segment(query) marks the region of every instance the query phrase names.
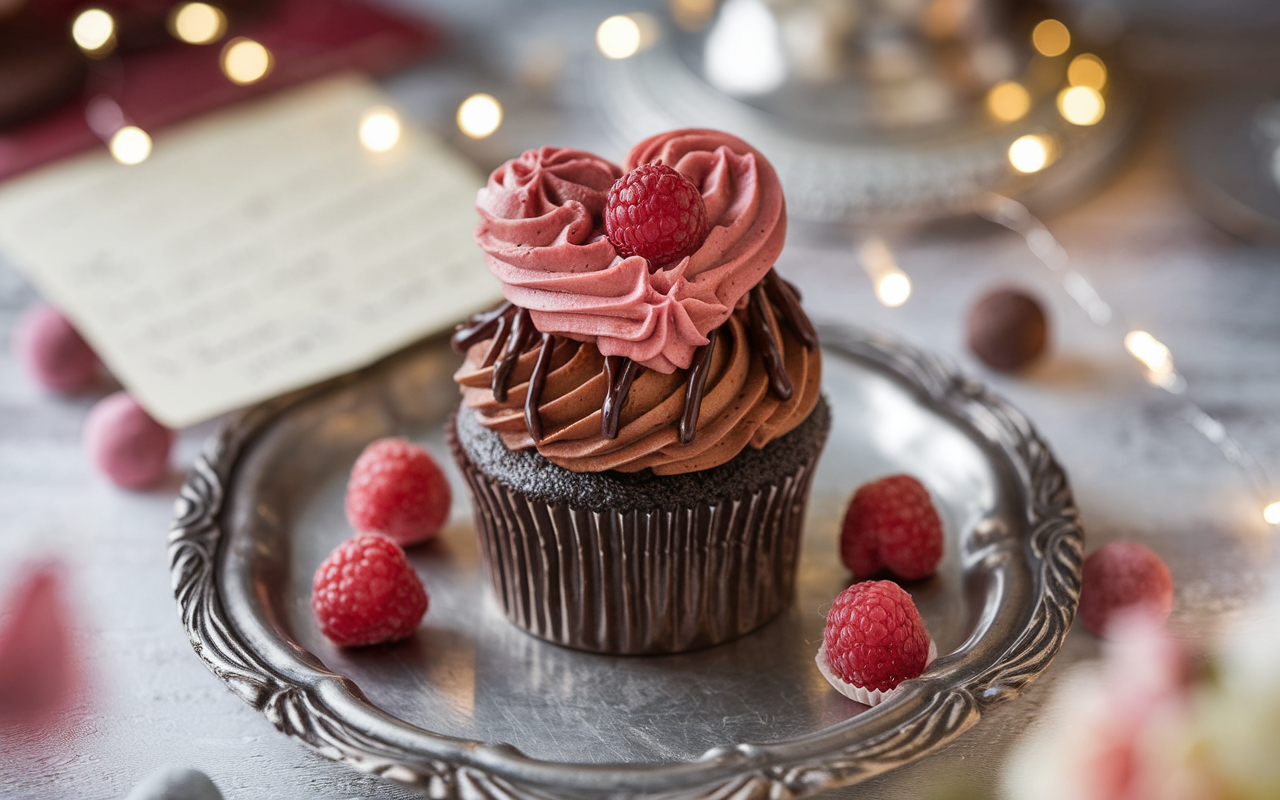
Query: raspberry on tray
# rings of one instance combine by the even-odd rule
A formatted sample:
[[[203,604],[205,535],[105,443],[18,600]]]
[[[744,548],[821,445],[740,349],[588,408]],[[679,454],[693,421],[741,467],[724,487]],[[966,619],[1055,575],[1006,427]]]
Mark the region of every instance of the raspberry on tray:
[[[345,510],[349,522],[357,531],[382,533],[403,547],[420,543],[434,538],[448,517],[451,503],[451,490],[442,470],[425,450],[399,438],[383,438],[368,445],[353,466],[345,498]]]
[[[837,595],[827,616],[824,638],[816,659],[820,671],[836,690],[853,700],[873,706],[887,699],[903,681],[919,676],[937,656],[937,650],[910,595],[893,581],[870,581],[855,584]]]
[[[843,522],[841,537],[841,554],[843,562],[859,579],[865,579],[885,571],[902,580],[917,580],[934,575],[943,552],[943,530],[941,521],[926,489],[917,479],[908,475],[891,475],[863,485],[856,491]]]
[[[428,598],[425,590],[401,548],[393,541],[379,534],[358,534],[341,544],[321,563],[313,578],[312,607],[322,632],[336,644],[347,646],[369,645],[402,640],[413,634],[428,606]]]

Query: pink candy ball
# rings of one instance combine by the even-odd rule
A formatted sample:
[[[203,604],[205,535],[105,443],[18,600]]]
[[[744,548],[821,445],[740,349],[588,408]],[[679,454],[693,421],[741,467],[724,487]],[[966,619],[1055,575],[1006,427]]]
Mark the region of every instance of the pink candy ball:
[[[127,392],[117,392],[99,401],[91,410],[86,420],[84,431],[84,446],[92,463],[116,485],[126,488],[142,488],[154,483],[167,473],[171,448],[175,437],[173,431],[159,424],[146,413]]]
[[[53,307],[40,302],[27,311],[18,322],[14,338],[16,354],[31,376],[44,387],[59,392],[76,392],[92,386],[100,377],[100,363],[95,353],[66,318]]]

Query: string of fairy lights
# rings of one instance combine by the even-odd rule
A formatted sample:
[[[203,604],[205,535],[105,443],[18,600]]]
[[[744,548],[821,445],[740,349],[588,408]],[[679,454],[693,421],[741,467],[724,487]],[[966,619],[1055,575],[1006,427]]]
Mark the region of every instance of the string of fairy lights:
[[[1185,421],[1198,433],[1217,448],[1229,463],[1243,474],[1260,507],[1263,520],[1271,526],[1280,525],[1280,499],[1266,471],[1241,443],[1230,434],[1223,423],[1204,410],[1187,395],[1187,380],[1178,371],[1170,349],[1152,334],[1132,326],[1097,291],[1088,278],[1071,266],[1065,249],[1042,221],[1037,218],[1021,203],[1007,197],[992,194],[981,199],[973,210],[980,216],[1019,235],[1038,261],[1056,275],[1064,290],[1096,326],[1107,328],[1114,325],[1124,330],[1123,343],[1125,349],[1139,364],[1146,383],[1177,398]],[[887,307],[897,307],[906,302],[911,292],[910,280],[897,264],[889,246],[878,236],[870,235],[859,244],[857,254],[879,301]]]
[[[99,97],[90,102],[90,126],[103,140],[113,158],[123,165],[139,165],[150,157],[154,143],[148,133],[128,120],[124,112],[111,98]],[[167,29],[175,39],[189,45],[205,46],[220,43],[227,34],[227,16],[217,6],[201,2],[190,2],[176,5],[167,18]],[[271,74],[275,60],[274,54],[262,43],[246,36],[236,36],[223,43],[219,57],[219,66],[226,79],[236,85],[247,86],[260,82]],[[70,25],[72,40],[91,59],[106,59],[116,51],[117,22],[111,13],[101,8],[88,8],[78,14]],[[471,138],[485,138],[498,130],[503,120],[503,107],[492,95],[478,92],[465,99],[457,109],[456,121],[460,132]],[[360,143],[371,152],[387,152],[399,142],[403,130],[399,115],[390,107],[378,106],[367,110],[359,122],[358,134]],[[106,124],[94,124],[105,118]]]
[[[227,31],[227,19],[225,13],[215,5],[199,2],[176,4],[167,17],[167,29],[176,40],[192,45],[210,45],[222,41]],[[223,44],[219,59],[221,70],[228,80],[237,85],[249,85],[259,82],[273,71],[274,59],[269,49],[262,44],[248,37],[234,37]],[[116,50],[117,22],[109,11],[96,7],[83,10],[72,21],[70,31],[73,41],[90,58],[99,60],[109,58]],[[90,120],[90,127],[103,138],[112,157],[122,165],[135,165],[147,160],[151,154],[153,143],[150,135],[135,124],[126,124],[127,116],[115,105],[114,114],[106,115],[121,122],[105,130]],[[109,98],[95,98],[90,105],[97,108],[101,120],[103,107],[115,103]]]
[[[1100,122],[1106,111],[1107,67],[1095,54],[1083,53],[1073,57],[1066,68],[1066,84],[1057,95],[1057,107],[1064,120],[1085,127]],[[661,26],[652,15],[640,12],[607,17],[596,28],[595,43],[601,55],[614,60],[629,58],[652,46],[661,36]],[[221,43],[227,33],[227,16],[218,6],[202,2],[177,4],[169,14],[167,28],[174,39],[190,45],[205,46]],[[244,36],[236,36],[223,43],[218,63],[228,81],[246,87],[271,75],[275,56],[264,44]],[[107,58],[115,52],[117,23],[109,11],[96,7],[83,10],[71,23],[71,37],[86,55],[95,59]],[[455,112],[459,132],[472,139],[484,139],[497,131],[503,123],[503,106],[493,95],[478,92],[464,99]],[[1050,133],[1029,133],[1011,141],[1007,153],[1012,170],[1024,174],[1038,172],[1055,162],[1059,144]],[[989,88],[984,103],[993,120],[1012,124],[1026,116],[1034,105],[1031,93],[1021,80],[1004,80]],[[130,122],[101,134],[112,156],[123,165],[139,164],[150,156],[153,144],[148,133]],[[1035,51],[1046,58],[1058,58],[1067,53],[1072,37],[1064,23],[1048,18],[1032,29],[1031,41]],[[690,29],[704,25],[716,6],[709,0],[671,0],[670,12],[677,24]],[[398,139],[399,119],[385,110],[376,121],[361,120],[361,142],[370,145],[363,132],[368,130],[372,140],[390,147]],[[772,25],[766,17],[744,17],[735,23],[739,34],[763,42],[777,31],[746,31],[746,27]],[[387,144],[390,130],[398,131]],[[752,64],[758,65],[760,59],[753,55]],[[733,67],[739,73],[744,65]]]

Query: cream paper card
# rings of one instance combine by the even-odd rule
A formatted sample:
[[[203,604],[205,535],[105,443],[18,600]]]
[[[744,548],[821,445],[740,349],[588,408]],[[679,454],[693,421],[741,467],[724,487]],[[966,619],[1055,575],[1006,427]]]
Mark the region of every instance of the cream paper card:
[[[220,112],[157,134],[150,159],[132,167],[118,164],[103,152],[78,157],[0,186],[0,251],[79,327],[115,375],[158,420],[176,428],[352,370],[452,324],[501,297],[472,240],[475,193],[485,179],[431,134],[403,123],[401,139],[386,153],[363,148],[357,130],[365,113],[389,100],[368,80],[350,76],[330,79]]]

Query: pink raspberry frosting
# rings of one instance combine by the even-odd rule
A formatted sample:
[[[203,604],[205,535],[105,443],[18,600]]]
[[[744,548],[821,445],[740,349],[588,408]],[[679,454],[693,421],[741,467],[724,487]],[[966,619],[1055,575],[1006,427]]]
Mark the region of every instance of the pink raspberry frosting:
[[[782,190],[773,168],[760,153],[740,139],[717,131],[690,129],[656,135],[633,148],[622,167],[584,151],[548,147],[528,151],[496,169],[476,198],[481,220],[474,233],[491,272],[502,282],[505,298],[530,311],[537,330],[595,344],[602,354],[628,357],[646,367],[667,374],[690,367],[695,349],[707,343],[706,333],[722,324],[775,263],[785,239],[786,216]],[[624,172],[655,161],[675,168],[701,190],[711,231],[695,253],[654,271],[642,256],[622,258],[605,235],[602,218],[609,188]]]

